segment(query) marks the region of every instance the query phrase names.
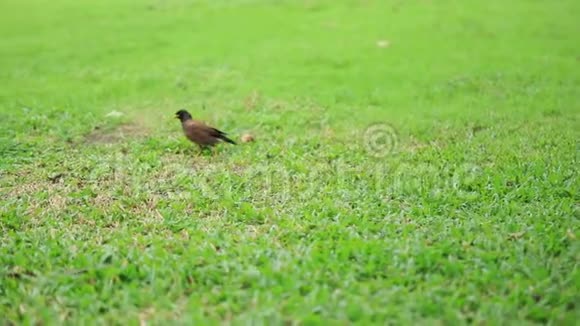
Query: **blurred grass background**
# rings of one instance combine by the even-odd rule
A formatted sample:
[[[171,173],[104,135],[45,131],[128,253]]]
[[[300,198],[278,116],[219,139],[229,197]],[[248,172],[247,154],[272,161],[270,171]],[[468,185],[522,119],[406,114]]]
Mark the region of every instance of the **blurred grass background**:
[[[425,323],[516,322],[573,324],[578,314],[578,157],[580,50],[577,1],[416,1],[249,1],[85,1],[3,0],[0,4],[0,159],[1,178],[0,317],[6,323],[62,322],[77,323],[199,322],[232,323]],[[199,156],[183,138],[173,112],[182,108],[235,136],[250,131],[258,140],[255,144],[223,148],[214,157]],[[396,130],[396,152],[379,160],[365,150],[364,129],[374,123],[386,123]]]

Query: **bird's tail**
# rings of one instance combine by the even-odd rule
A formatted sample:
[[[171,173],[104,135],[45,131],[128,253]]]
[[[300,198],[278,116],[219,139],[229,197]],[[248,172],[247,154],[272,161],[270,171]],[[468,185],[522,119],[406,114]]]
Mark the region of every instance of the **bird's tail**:
[[[224,141],[234,145],[237,145],[235,141],[232,140],[226,136],[222,134],[223,135],[219,135],[219,138]]]

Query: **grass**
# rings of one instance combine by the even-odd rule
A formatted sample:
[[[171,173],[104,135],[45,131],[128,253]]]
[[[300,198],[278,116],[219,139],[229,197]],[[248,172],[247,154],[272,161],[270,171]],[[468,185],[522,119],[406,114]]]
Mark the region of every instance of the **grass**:
[[[580,317],[578,141],[580,126],[580,51],[577,1],[319,1],[81,1],[3,0],[0,5],[0,324],[137,324],[141,323],[388,324],[574,324]],[[219,148],[214,154],[201,154],[183,136],[173,113],[183,107],[238,139],[249,131],[257,142]]]

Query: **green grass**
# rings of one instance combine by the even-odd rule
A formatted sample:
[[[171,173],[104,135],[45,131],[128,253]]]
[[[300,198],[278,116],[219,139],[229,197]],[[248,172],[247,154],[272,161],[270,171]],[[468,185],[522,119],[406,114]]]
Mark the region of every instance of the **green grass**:
[[[0,8],[0,324],[133,324],[146,323],[381,324],[511,324],[544,323],[573,325],[580,317],[579,228],[580,44],[577,0],[405,1],[248,1],[86,1],[2,0]],[[213,155],[201,155],[183,136],[173,114],[183,107],[238,139],[246,131],[256,136],[254,143],[220,147]],[[367,128],[377,125],[388,133],[381,139]],[[107,115],[116,110],[122,117]]]

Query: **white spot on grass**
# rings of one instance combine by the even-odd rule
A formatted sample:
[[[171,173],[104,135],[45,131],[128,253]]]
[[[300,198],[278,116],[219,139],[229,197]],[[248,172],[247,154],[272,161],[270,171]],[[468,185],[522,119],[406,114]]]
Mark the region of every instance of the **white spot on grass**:
[[[118,118],[124,115],[124,113],[117,111],[113,110],[115,111],[112,111],[106,114],[105,117],[110,118]]]
[[[376,43],[377,47],[382,48],[386,48],[390,46],[390,42],[387,40],[378,40]]]

